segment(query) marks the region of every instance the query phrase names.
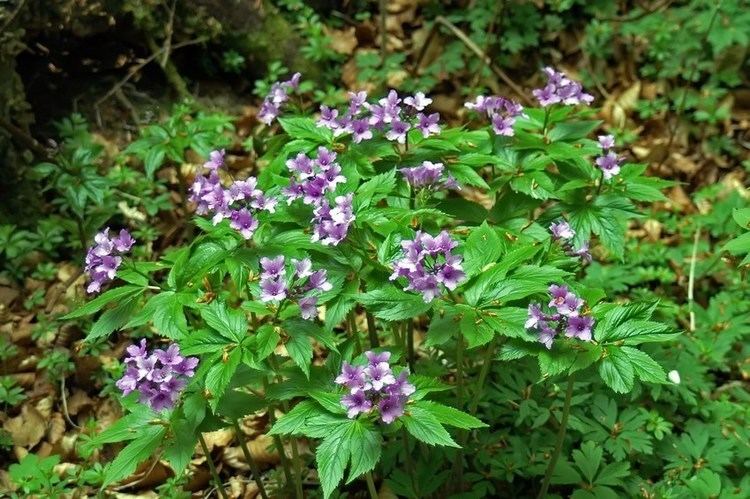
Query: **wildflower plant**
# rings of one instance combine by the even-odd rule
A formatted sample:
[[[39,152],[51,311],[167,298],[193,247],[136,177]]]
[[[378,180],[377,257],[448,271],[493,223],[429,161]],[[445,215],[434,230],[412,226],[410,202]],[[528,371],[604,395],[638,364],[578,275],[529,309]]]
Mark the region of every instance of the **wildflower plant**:
[[[549,82],[535,93],[541,107],[522,108],[506,97],[479,97],[468,106],[487,117],[475,128],[441,126],[428,96],[387,91],[383,97],[353,91],[346,108],[321,107],[311,116],[285,105],[299,78],[273,86],[261,109],[265,137],[256,177],[230,181],[223,165],[227,155],[218,146],[189,190],[199,234],[151,262],[135,262],[132,271],[115,272],[113,286],[66,316],[70,319],[95,316],[87,337],[90,341],[126,330],[136,335],[155,334],[151,355],[143,344],[129,348],[118,387],[141,394],[123,397],[127,416],[86,444],[88,449],[123,440],[130,441],[104,471],[104,487],[126,478],[158,448],[178,475],[184,472],[198,443],[210,457],[201,433],[231,426],[242,443],[238,421],[252,413],[266,412],[275,449],[282,454],[281,496],[302,497],[302,484],[317,479],[327,498],[345,481],[363,480],[371,494],[377,481],[388,480],[390,489],[403,496],[443,496],[470,491],[466,471],[481,468],[489,435],[507,423],[495,419],[487,393],[508,389],[521,365],[527,386],[545,386],[554,394],[559,383],[568,383],[558,424],[550,425],[528,455],[551,457],[524,470],[538,492],[560,484],[552,476],[564,436],[571,410],[574,376],[625,394],[642,384],[668,384],[666,372],[639,344],[671,340],[677,333],[652,318],[657,304],[617,304],[600,289],[583,285],[588,261],[624,258],[625,227],[639,212],[638,203],[660,201],[667,182],[644,176],[644,167],[618,158],[619,174],[603,177],[595,158],[613,146],[592,138],[602,123],[590,119],[592,98],[576,80],[555,70],[545,70]],[[308,439],[313,457],[300,451],[300,438]],[[317,475],[307,475],[308,466],[317,467]]]

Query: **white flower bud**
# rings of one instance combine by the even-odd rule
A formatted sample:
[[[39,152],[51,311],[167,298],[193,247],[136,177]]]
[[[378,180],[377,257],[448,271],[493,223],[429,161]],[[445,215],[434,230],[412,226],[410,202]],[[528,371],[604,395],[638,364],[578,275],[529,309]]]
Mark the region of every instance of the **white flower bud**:
[[[674,383],[676,384],[680,384],[681,380],[679,372],[676,370],[671,370],[668,374],[668,379]]]

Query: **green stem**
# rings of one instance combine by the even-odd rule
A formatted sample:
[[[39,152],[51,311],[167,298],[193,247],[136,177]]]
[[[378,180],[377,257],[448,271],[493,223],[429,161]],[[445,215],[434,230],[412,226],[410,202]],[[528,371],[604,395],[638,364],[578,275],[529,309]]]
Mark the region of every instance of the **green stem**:
[[[283,443],[279,435],[273,435],[274,444],[279,454],[285,477],[286,484],[287,486],[293,482],[290,466],[289,467],[289,462],[284,450]],[[273,405],[269,405],[268,409],[269,421],[272,427],[276,420]],[[264,375],[263,383],[266,394],[269,385],[267,380]]]
[[[492,340],[486,349],[482,361],[482,365],[477,383],[477,390],[472,401],[471,402],[469,408],[469,412],[471,415],[475,415],[480,400],[483,394],[483,389],[492,361],[492,356],[495,350],[495,340]]]
[[[375,321],[373,316],[370,312],[366,312],[366,319],[367,323],[369,340],[371,348],[375,348],[379,347],[379,343]]]
[[[371,472],[366,472],[365,475],[366,480],[369,493],[371,499],[378,499],[378,495],[377,490],[375,486]]]
[[[463,368],[464,346],[464,339],[463,334],[459,327],[459,332],[457,340],[456,353],[456,373],[457,395],[457,405],[460,410],[463,410],[464,400],[464,377]],[[456,454],[456,460],[454,468],[457,476],[456,483],[457,491],[460,493],[463,489],[463,469],[464,451],[461,447]]]
[[[357,331],[355,315],[354,310],[353,310],[348,313],[348,326],[350,335],[355,341],[356,346],[359,353],[363,352],[363,348],[361,340]]]
[[[545,112],[543,126],[542,133],[543,131],[543,135],[546,139],[547,133],[547,128],[549,123],[549,119],[551,111],[551,107],[547,107],[546,109],[545,107]]]
[[[414,337],[414,323],[413,319],[408,319],[407,322],[406,338],[408,355],[407,359],[409,367],[411,373],[415,373],[415,360]]]
[[[297,499],[302,499],[304,496],[302,486],[302,467],[297,444],[296,438],[290,436],[290,442],[292,449],[292,461],[295,468],[294,485],[295,483],[295,495]],[[282,379],[279,367],[272,353],[268,358],[269,363],[274,371],[277,382],[281,383]],[[282,400],[282,407],[285,413],[288,413],[290,409],[287,401]]]
[[[255,482],[258,487],[262,499],[269,499],[261,479],[260,472],[257,463],[252,456],[252,455],[243,436],[238,420],[234,419],[234,427],[237,439],[239,443],[245,458],[250,468]]]
[[[202,433],[198,433],[198,438],[203,451],[207,461],[212,478],[213,478],[219,494],[223,499],[228,499],[222,483],[218,474],[214,463],[212,459],[206,443]]]
[[[568,382],[561,420],[555,448],[551,457],[543,480],[541,489],[537,499],[542,499],[546,497],[552,475],[562,449],[566,432],[574,384],[574,375],[568,377]]]
[[[416,478],[414,464],[412,460],[409,435],[404,426],[403,425],[401,429],[403,441],[405,454],[405,461],[406,465],[407,473],[411,479],[413,489],[417,497],[420,497],[418,482]]]

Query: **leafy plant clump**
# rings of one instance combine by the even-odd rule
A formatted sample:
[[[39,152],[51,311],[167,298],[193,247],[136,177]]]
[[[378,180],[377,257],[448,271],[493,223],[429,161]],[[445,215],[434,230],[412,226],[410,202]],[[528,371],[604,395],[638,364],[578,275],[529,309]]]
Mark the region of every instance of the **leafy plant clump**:
[[[616,136],[596,133],[602,123],[592,119],[592,96],[565,74],[547,67],[547,84],[533,93],[540,106],[526,108],[500,96],[479,96],[465,106],[483,116],[478,128],[445,126],[424,93],[405,96],[392,91],[374,100],[364,92],[351,93],[346,108],[322,107],[312,116],[289,102],[302,89],[299,75],[271,87],[263,105],[259,166],[254,176],[234,178],[219,143],[183,196],[199,232],[155,261],[142,259],[138,238],[114,224],[97,235],[87,254],[89,300],[63,318],[88,324],[86,342],[98,342],[118,331],[133,339],[115,384],[126,414],[109,428],[87,439],[80,451],[89,456],[111,444],[124,444],[92,480],[102,489],[128,478],[140,464],[157,456],[167,461],[178,479],[187,475],[197,446],[206,459],[219,494],[227,492],[203,433],[231,428],[262,495],[297,496],[317,494],[367,493],[376,498],[379,486],[405,497],[445,497],[452,494],[496,495],[511,488],[517,496],[545,495],[549,490],[578,497],[633,495],[654,470],[634,470],[622,461],[626,456],[647,455],[672,427],[655,411],[628,409],[618,415],[616,400],[674,386],[673,362],[651,354],[652,343],[674,344],[678,333],[653,299],[622,301],[611,288],[589,284],[588,268],[625,259],[627,224],[644,216],[643,205],[661,200],[668,182],[643,175],[646,168],[619,155]],[[191,140],[154,125],[130,150],[144,159],[148,177],[153,178],[165,158],[179,159]],[[266,413],[267,432],[281,463],[273,481],[263,481],[240,427],[244,417]],[[25,463],[12,472],[28,481],[27,490],[62,487]],[[8,384],[6,405],[21,396]],[[570,433],[581,436],[570,446]]]

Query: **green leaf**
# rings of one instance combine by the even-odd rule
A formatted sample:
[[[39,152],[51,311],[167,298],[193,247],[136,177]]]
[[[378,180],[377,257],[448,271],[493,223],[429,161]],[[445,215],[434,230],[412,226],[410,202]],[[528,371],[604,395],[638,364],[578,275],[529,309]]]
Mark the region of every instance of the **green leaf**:
[[[376,317],[388,321],[397,321],[419,316],[431,308],[431,304],[424,302],[420,294],[408,293],[399,290],[391,286],[388,286],[383,288],[365,293],[360,295],[360,302],[373,312]]]
[[[141,286],[121,286],[107,291],[62,317],[63,320],[67,320],[81,317],[95,313],[111,302],[140,294],[144,292],[145,288]]]
[[[269,431],[269,435],[297,435],[304,434],[304,430],[310,418],[321,413],[321,409],[315,402],[308,400],[304,400],[293,407],[290,411],[279,418]]]
[[[358,419],[354,420],[346,436],[351,465],[348,478],[346,482],[348,484],[361,475],[374,469],[380,459],[383,445],[382,437],[379,432],[375,431],[372,427],[372,423],[366,422]]]
[[[414,404],[414,407],[419,407],[424,409],[434,416],[442,424],[452,426],[463,429],[473,429],[487,427],[489,426],[477,418],[452,407],[429,401],[419,401]]]
[[[177,340],[181,339],[187,334],[188,330],[187,320],[183,311],[183,306],[182,297],[175,292],[169,291],[154,296],[147,305],[154,307],[153,319],[154,327],[161,333],[169,338]]]
[[[460,447],[452,438],[435,416],[424,408],[413,406],[408,409],[406,414],[398,419],[404,424],[409,433],[417,439],[427,444],[454,447]]]
[[[326,499],[331,495],[343,478],[347,463],[350,457],[348,443],[346,438],[350,428],[349,425],[343,425],[335,427],[329,435],[323,439],[322,443],[318,447],[316,453],[316,461],[320,480],[324,495]]]
[[[304,139],[313,141],[319,144],[329,144],[332,140],[332,133],[329,129],[322,127],[317,127],[315,122],[312,118],[304,117],[283,117],[278,120],[285,132],[293,139]]]
[[[189,282],[193,283],[198,282],[205,274],[227,258],[230,254],[227,250],[218,244],[210,241],[198,245],[191,254],[184,266],[180,266],[179,271],[175,278],[175,286],[182,287]],[[174,269],[178,268],[177,262],[175,264]]]
[[[469,185],[479,187],[485,189],[489,189],[489,185],[485,181],[473,168],[465,164],[455,163],[448,163],[447,168],[451,175],[458,181],[459,185]]]
[[[572,456],[575,463],[589,483],[593,483],[598,469],[601,463],[603,451],[602,448],[592,441],[588,441],[583,444],[580,450],[575,450],[572,452]]]
[[[618,348],[607,348],[608,355],[602,360],[599,366],[599,374],[606,384],[613,390],[618,393],[627,393],[632,389],[634,381],[634,369],[627,355]]]
[[[313,355],[312,345],[309,337],[303,331],[297,330],[287,330],[289,338],[285,345],[287,351],[294,362],[304,373],[309,380],[310,372],[310,366]]]
[[[472,276],[487,265],[496,261],[503,252],[504,246],[501,239],[495,230],[490,227],[485,220],[482,225],[472,230],[464,245],[464,261],[463,266],[468,276]]]
[[[135,470],[138,464],[150,457],[152,457],[155,450],[161,443],[166,431],[165,426],[148,426],[141,428],[138,433],[138,437],[132,441],[118,453],[114,460],[105,467],[102,487],[106,487],[118,481],[131,475]]]
[[[227,304],[222,300],[215,300],[201,309],[201,316],[207,325],[220,333],[227,338],[240,343],[248,332],[248,325],[246,316],[241,310],[229,308]]]
[[[146,175],[149,179],[153,179],[155,171],[160,167],[164,160],[166,150],[163,145],[157,145],[151,147],[147,152],[144,158],[144,167]]]
[[[396,170],[393,169],[388,172],[375,176],[363,184],[357,189],[355,197],[355,205],[359,208],[370,206],[385,198],[395,187],[395,174]]]
[[[660,365],[646,353],[633,347],[624,346],[620,349],[629,359],[633,367],[635,373],[642,381],[661,384],[666,383],[666,374]]]
[[[603,122],[596,120],[589,121],[565,122],[556,124],[552,130],[548,133],[548,137],[552,142],[561,141],[573,141],[587,137],[590,133],[598,127]]]
[[[504,254],[500,261],[482,272],[473,282],[468,288],[465,293],[465,298],[470,305],[476,306],[481,302],[486,302],[485,297],[489,292],[493,288],[506,277],[509,270],[532,258],[539,250],[542,246],[524,245],[513,249]]]
[[[266,359],[276,348],[281,338],[275,327],[269,324],[265,324],[258,329],[255,336],[256,340],[256,348],[255,355],[257,362]]]
[[[129,298],[119,304],[115,307],[104,312],[93,325],[89,333],[86,337],[86,341],[91,341],[95,339],[109,335],[114,331],[123,327],[133,315],[139,306],[140,301],[138,295]]]
[[[236,371],[242,357],[242,350],[239,348],[234,348],[228,355],[213,364],[208,371],[205,382],[205,388],[210,394],[209,404],[214,411],[230,383],[232,377]]]

